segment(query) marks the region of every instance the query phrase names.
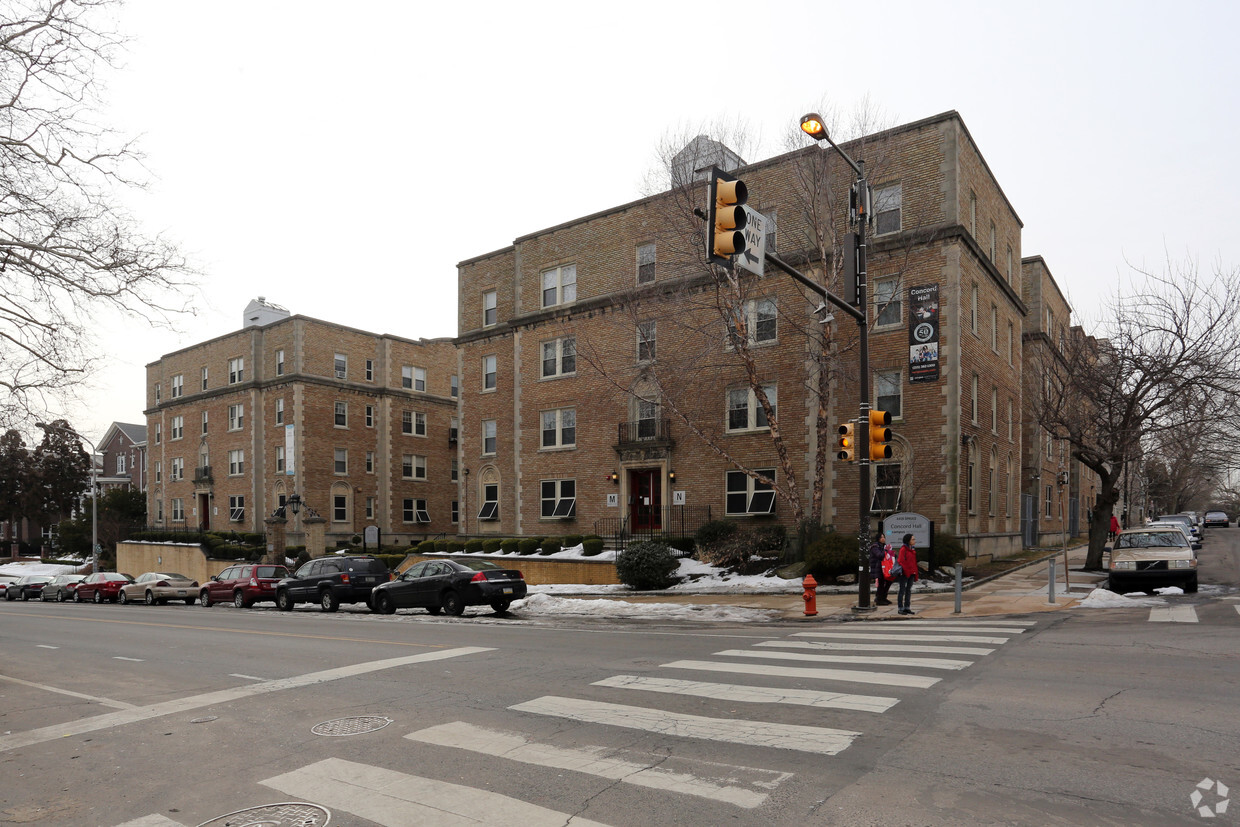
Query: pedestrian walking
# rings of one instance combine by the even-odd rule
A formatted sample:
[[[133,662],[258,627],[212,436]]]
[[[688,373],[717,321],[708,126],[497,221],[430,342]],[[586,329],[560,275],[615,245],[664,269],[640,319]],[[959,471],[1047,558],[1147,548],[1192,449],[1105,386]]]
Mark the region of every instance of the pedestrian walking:
[[[910,606],[912,583],[919,579],[919,572],[916,555],[914,536],[910,533],[903,536],[903,543],[897,555],[897,562],[902,572],[897,579],[898,587],[897,603],[898,614],[905,615],[915,614]]]
[[[1118,518],[1112,513],[1110,520],[1110,529],[1108,537],[1109,540],[1114,540],[1119,532],[1120,530],[1120,524]]]
[[[888,543],[885,533],[880,533],[869,549],[869,561],[870,577],[876,588],[875,605],[890,605],[891,601],[887,598],[891,582],[884,574],[883,567],[884,558],[893,554],[892,547]]]

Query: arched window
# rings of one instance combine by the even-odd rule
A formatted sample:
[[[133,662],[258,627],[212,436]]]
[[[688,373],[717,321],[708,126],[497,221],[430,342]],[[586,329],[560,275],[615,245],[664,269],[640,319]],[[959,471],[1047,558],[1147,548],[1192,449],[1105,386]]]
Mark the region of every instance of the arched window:
[[[351,488],[347,483],[339,482],[333,484],[330,490],[330,498],[329,503],[331,510],[331,523],[340,523],[352,525]]]
[[[500,475],[498,470],[493,466],[486,466],[479,475],[478,490],[480,508],[477,517],[480,523],[487,522],[497,522],[499,518]]]

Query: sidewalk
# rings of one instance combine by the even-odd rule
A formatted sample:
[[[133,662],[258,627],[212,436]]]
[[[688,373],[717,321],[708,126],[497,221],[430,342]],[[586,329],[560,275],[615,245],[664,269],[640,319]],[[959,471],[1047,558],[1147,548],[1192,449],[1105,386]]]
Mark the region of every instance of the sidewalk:
[[[1051,560],[1043,558],[975,584],[963,583],[960,614],[955,613],[954,584],[932,584],[934,589],[920,587],[928,584],[924,580],[915,586],[910,607],[922,618],[977,617],[1050,611],[1072,607],[1098,585],[1105,585],[1106,573],[1081,571],[1088,546],[1081,545],[1067,549],[1069,564],[1068,581],[1065,585],[1064,552],[1054,553],[1056,579],[1053,604],[1047,599]],[[896,611],[894,586],[890,592],[891,606],[880,606],[869,612],[856,612],[857,591],[820,590],[816,595],[817,615],[807,617],[801,590],[791,580],[789,594],[693,594],[672,592],[628,596],[609,595],[608,598],[636,602],[723,605],[779,611],[783,619],[809,622],[850,618],[862,620],[902,619]]]

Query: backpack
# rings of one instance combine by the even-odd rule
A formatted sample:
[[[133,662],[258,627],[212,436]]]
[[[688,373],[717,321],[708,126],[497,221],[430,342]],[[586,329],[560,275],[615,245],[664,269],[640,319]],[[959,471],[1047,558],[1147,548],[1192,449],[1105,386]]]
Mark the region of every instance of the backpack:
[[[882,566],[882,570],[884,578],[890,580],[900,577],[903,573],[902,569],[895,554],[889,553],[884,556]]]

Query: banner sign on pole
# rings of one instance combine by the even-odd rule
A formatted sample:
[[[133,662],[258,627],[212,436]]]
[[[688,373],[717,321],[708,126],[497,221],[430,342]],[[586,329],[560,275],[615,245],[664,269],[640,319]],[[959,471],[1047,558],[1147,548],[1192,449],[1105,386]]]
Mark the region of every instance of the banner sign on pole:
[[[909,330],[910,362],[909,383],[937,381],[939,377],[939,288],[937,284],[909,288]]]

